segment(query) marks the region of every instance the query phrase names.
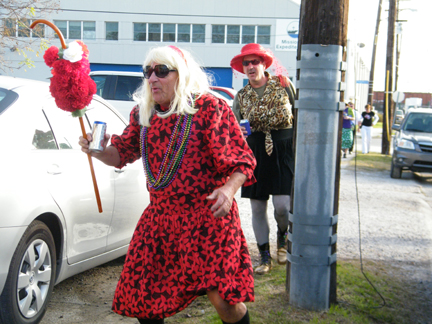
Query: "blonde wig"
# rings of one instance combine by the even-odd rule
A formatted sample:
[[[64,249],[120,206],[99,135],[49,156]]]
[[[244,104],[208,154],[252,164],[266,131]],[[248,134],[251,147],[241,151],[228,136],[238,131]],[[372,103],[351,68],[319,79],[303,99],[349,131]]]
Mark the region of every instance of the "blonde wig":
[[[155,113],[162,118],[166,118],[174,113],[179,114],[193,114],[198,110],[192,107],[192,94],[199,96],[209,91],[210,78],[202,69],[188,51],[171,46],[152,48],[147,55],[143,65],[143,70],[147,66],[154,64],[165,64],[170,69],[178,70],[178,77],[175,90],[175,95],[171,102],[169,109],[165,112],[156,112],[154,109],[156,103],[153,99],[150,86],[148,79],[144,79],[142,86],[134,93],[133,98],[135,102],[139,105],[140,117],[140,123],[144,126],[150,126],[150,117]]]

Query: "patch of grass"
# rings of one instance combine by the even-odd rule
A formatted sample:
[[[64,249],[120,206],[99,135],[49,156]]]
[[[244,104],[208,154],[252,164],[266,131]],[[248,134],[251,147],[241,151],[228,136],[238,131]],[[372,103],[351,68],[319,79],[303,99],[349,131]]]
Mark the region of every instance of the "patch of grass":
[[[397,274],[404,271],[387,263],[372,261],[364,261],[363,269],[367,277],[373,284],[385,300],[385,305],[378,294],[361,272],[358,260],[338,260],[337,265],[337,304],[331,305],[327,311],[311,311],[291,306],[286,289],[286,266],[275,265],[270,274],[262,276],[255,276],[255,303],[247,303],[252,324],[286,324],[309,323],[321,324],[336,323],[357,324],[370,323],[428,323],[432,315],[432,311],[424,297],[418,294],[416,285],[405,277]],[[221,322],[216,312],[206,297],[200,297],[185,310],[166,320],[166,324],[181,323],[197,324],[199,323],[220,324]]]
[[[363,154],[358,150],[356,156],[351,159],[349,163],[350,166],[355,166],[359,169],[370,170],[374,170],[389,171],[391,164],[391,155],[386,155],[378,153],[371,152],[367,154]]]

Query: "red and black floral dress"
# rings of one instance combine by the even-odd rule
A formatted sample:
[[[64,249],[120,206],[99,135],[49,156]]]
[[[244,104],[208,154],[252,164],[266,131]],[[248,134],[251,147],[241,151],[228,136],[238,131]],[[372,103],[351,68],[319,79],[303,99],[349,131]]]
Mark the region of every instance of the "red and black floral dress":
[[[254,183],[253,171],[256,164],[255,159],[244,138],[234,115],[225,102],[209,95],[205,95],[196,100],[195,107],[200,110],[193,115],[191,131],[185,154],[175,179],[167,187],[157,190],[149,187],[150,203],[143,213],[134,232],[115,294],[112,308],[117,313],[131,317],[157,319],[171,316],[187,307],[193,300],[211,290],[217,289],[221,297],[230,304],[254,301],[254,287],[253,272],[250,257],[241,227],[237,204],[234,199],[229,215],[219,218],[214,217],[210,209],[214,202],[205,198],[216,189],[224,185],[232,173],[241,172],[247,176],[246,185]],[[165,119],[154,115],[151,121],[151,126],[146,131],[148,161],[152,174],[157,175],[178,116],[174,114]],[[140,126],[138,122],[138,111],[136,107],[131,114],[131,121],[121,136],[112,136],[112,143],[119,151],[121,159],[120,167],[141,157],[140,145]]]

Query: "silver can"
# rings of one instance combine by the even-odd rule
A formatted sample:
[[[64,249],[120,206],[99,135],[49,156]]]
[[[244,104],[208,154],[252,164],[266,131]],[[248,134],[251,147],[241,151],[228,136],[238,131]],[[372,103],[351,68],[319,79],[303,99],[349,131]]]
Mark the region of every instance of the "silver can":
[[[247,119],[242,119],[240,122],[240,126],[244,126],[246,128],[247,132],[246,136],[247,134],[248,136],[251,135],[250,123],[249,122]]]
[[[104,149],[103,145],[104,139],[106,132],[107,124],[104,122],[99,121],[95,121],[93,125],[93,130],[92,135],[93,139],[89,146],[89,150],[91,151],[98,152],[102,152]]]

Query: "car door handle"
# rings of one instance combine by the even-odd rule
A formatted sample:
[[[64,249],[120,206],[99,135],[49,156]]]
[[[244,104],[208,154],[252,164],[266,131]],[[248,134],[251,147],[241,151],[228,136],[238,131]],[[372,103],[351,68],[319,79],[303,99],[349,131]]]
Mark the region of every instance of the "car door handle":
[[[120,169],[115,169],[115,172],[118,173],[122,173],[125,171]]]
[[[55,164],[53,164],[47,169],[47,173],[50,174],[54,175],[61,174],[62,172],[62,171],[59,165]]]

